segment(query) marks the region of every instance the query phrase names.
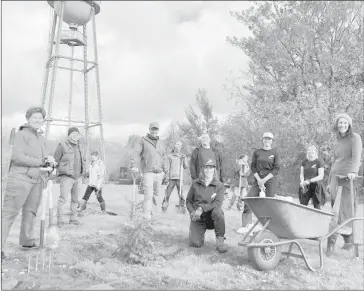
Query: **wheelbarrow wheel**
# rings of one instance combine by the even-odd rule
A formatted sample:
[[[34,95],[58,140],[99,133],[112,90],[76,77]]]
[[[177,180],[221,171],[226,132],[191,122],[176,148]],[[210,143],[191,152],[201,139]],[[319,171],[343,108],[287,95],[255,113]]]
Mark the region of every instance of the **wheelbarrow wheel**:
[[[282,251],[280,246],[273,246],[271,247],[249,247],[247,251],[249,260],[251,261],[255,268],[262,271],[267,270],[273,269],[279,262],[282,255]],[[276,243],[279,241],[278,237],[271,232],[265,231],[259,236],[254,239],[254,243],[262,243],[267,244],[272,243],[270,244]]]

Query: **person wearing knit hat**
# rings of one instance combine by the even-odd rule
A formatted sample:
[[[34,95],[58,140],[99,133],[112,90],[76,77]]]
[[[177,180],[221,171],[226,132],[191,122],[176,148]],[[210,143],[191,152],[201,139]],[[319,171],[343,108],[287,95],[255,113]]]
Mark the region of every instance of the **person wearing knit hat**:
[[[54,156],[57,163],[58,163],[57,172],[60,179],[60,194],[57,206],[57,224],[59,228],[66,224],[64,217],[64,205],[68,197],[71,197],[70,206],[71,211],[69,219],[69,224],[77,225],[80,224],[77,218],[77,210],[79,198],[79,193],[81,186],[81,177],[86,173],[84,150],[79,142],[81,135],[78,128],[74,127],[70,127],[68,130],[68,135],[67,140],[59,143],[56,149]]]
[[[55,166],[53,157],[47,155],[46,141],[39,133],[44,121],[46,114],[45,110],[41,107],[31,107],[27,110],[25,115],[27,122],[20,127],[14,138],[13,148],[10,160],[10,165],[8,169],[6,187],[4,193],[4,199],[2,209],[2,227],[1,231],[2,241],[2,245],[1,258],[5,259],[4,248],[11,228],[20,211],[22,212],[19,241],[20,245],[26,249],[31,249],[36,248],[36,236],[35,232],[36,214],[39,208],[42,195],[42,184],[40,176],[40,168],[45,165],[46,160],[51,161]]]
[[[341,113],[336,116],[334,126],[334,131],[337,137],[337,140],[333,150],[334,162],[331,168],[328,181],[328,188],[331,195],[331,205],[333,206],[337,197],[338,181],[337,175],[345,176],[350,180],[354,180],[358,174],[361,162],[362,142],[360,135],[357,133],[353,132],[353,122],[351,117],[346,113]],[[337,219],[337,224],[341,224],[346,220],[352,218],[352,204],[350,192],[350,187],[347,182],[342,188],[342,193],[340,207]],[[328,238],[327,253],[328,256],[333,253],[335,244],[338,234],[334,234]],[[343,248],[345,250],[349,250],[353,248],[353,233],[346,235],[342,234],[345,242]],[[333,218],[333,223],[330,224],[331,229],[337,226],[335,221]],[[354,199],[354,214],[356,209],[356,199]],[[354,186],[354,198],[356,195],[356,190]]]
[[[71,133],[75,132],[80,133],[78,128],[76,127],[70,127],[68,130],[68,137]]]

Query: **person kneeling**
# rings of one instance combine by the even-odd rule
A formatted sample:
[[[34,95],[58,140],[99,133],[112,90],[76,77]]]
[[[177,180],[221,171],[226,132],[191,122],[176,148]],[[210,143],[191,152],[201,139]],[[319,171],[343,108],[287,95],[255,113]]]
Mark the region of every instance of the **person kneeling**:
[[[191,186],[186,199],[186,205],[191,219],[189,233],[190,246],[200,248],[204,243],[206,229],[215,229],[217,250],[221,253],[227,252],[227,249],[224,243],[225,227],[224,213],[222,210],[222,206],[224,198],[224,185],[216,179],[215,169],[216,167],[215,163],[211,158],[203,164],[199,179],[195,180]]]

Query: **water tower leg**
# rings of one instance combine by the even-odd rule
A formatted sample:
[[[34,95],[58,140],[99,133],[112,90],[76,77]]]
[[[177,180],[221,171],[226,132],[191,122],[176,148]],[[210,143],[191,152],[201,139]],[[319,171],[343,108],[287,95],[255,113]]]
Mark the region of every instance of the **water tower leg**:
[[[50,125],[52,114],[52,109],[54,93],[57,69],[59,56],[59,46],[60,42],[62,25],[63,21],[64,5],[64,1],[60,1],[60,11],[58,19],[58,25],[56,38],[55,51],[53,65],[52,79],[51,82],[50,93],[48,109],[47,115],[48,115],[46,126],[45,138],[48,139],[49,134],[50,130]]]
[[[70,69],[70,83],[69,98],[68,115],[68,128],[72,127],[71,126],[71,117],[72,109],[73,85],[73,73],[74,59],[73,61],[74,55],[74,47],[72,44],[71,48],[71,52]]]
[[[41,105],[43,108],[45,107],[46,95],[48,83],[50,67],[51,63],[50,60],[52,56],[53,49],[53,45],[55,33],[57,22],[57,15],[53,10],[53,21],[50,34],[49,36],[48,51],[47,62],[46,62],[44,78],[43,83],[42,93],[41,100]]]
[[[100,128],[100,133],[101,153],[101,158],[105,163],[106,161],[105,149],[104,142],[103,119],[102,110],[102,106],[100,88],[99,67],[98,61],[97,40],[96,34],[95,15],[94,11],[93,9],[92,18],[93,35],[94,41],[94,51],[95,57],[94,55],[95,67],[96,80],[97,88],[97,94],[98,108]]]
[[[85,46],[84,47],[84,89],[85,117],[85,153],[86,163],[88,166],[89,158],[89,114],[88,109],[89,111],[88,88],[88,81],[87,64],[88,66],[87,59],[87,53],[88,41],[87,41]],[[87,38],[87,32],[86,25],[83,25],[83,33],[85,37],[86,40]]]

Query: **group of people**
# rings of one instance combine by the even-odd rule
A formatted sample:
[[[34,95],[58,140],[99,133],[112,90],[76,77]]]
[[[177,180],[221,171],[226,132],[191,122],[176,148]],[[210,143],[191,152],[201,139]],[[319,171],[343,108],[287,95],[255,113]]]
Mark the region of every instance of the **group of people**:
[[[239,156],[236,162],[233,177],[228,178],[221,153],[212,146],[209,134],[204,132],[200,137],[201,145],[193,150],[189,165],[192,183],[186,197],[182,190],[183,170],[188,168],[187,157],[181,152],[182,144],[179,140],[169,155],[165,145],[159,138],[159,124],[153,121],[149,127],[149,133],[140,140],[130,160],[131,172],[142,175],[144,195],[142,217],[149,221],[156,210],[152,208],[161,206],[162,213],[167,211],[171,194],[176,185],[179,196],[179,208],[183,214],[188,211],[190,217],[189,236],[190,247],[201,247],[204,243],[206,229],[214,229],[216,236],[216,248],[221,253],[226,252],[225,237],[225,219],[222,207],[225,196],[225,185],[230,178],[230,190],[233,195],[228,207],[230,209],[238,197],[238,210],[243,208],[242,219],[242,228],[252,223],[252,212],[248,205],[242,206],[242,197],[258,197],[263,191],[266,197],[274,197],[277,193],[277,177],[280,167],[280,156],[278,150],[272,147],[274,138],[272,132],[265,132],[262,137],[262,147],[254,151],[250,164],[246,153]],[[46,142],[39,132],[46,115],[44,108],[32,107],[26,113],[27,123],[19,128],[15,138],[2,213],[2,258],[5,257],[3,249],[11,227],[21,208],[22,216],[19,243],[23,248],[36,248],[36,238],[34,230],[35,219],[41,200],[42,184],[40,168],[46,164],[56,168],[60,181],[60,194],[57,207],[57,223],[60,228],[67,223],[78,225],[77,212],[84,210],[91,193],[95,191],[101,210],[105,212],[105,201],[102,195],[102,187],[105,175],[105,167],[97,151],[92,151],[90,165],[86,165],[84,151],[80,142],[81,135],[77,127],[68,128],[68,139],[59,143],[53,155],[47,153]],[[312,198],[314,207],[320,209],[330,195],[333,206],[336,198],[337,174],[344,175],[353,180],[358,174],[361,160],[362,142],[359,134],[353,132],[353,123],[349,114],[343,113],[337,116],[334,123],[334,131],[337,137],[327,189],[323,186],[324,164],[318,157],[318,149],[312,145],[307,148],[307,157],[300,166],[299,203],[306,205]],[[351,217],[350,187],[343,187],[338,224]],[[79,194],[81,179],[85,175],[89,177],[89,183],[83,198],[79,200]],[[68,197],[71,197],[69,221],[66,223],[63,209]],[[332,235],[328,241],[328,254],[332,253],[337,235]],[[350,249],[352,244],[352,235],[346,235],[344,249]],[[163,180],[167,179],[168,183],[165,193],[161,196]],[[251,173],[255,177],[249,186],[248,177]],[[164,201],[159,201],[162,196]]]
[[[42,169],[56,168],[60,183],[60,193],[57,205],[57,224],[59,228],[66,224],[79,225],[78,211],[84,209],[91,193],[95,191],[98,200],[102,211],[105,212],[105,202],[102,195],[102,187],[105,175],[105,167],[97,151],[92,151],[90,164],[86,165],[84,150],[80,141],[81,135],[78,128],[72,126],[68,130],[68,136],[66,140],[59,143],[54,153],[50,153],[41,130],[46,114],[45,110],[41,107],[32,107],[27,110],[25,115],[27,123],[21,126],[15,136],[14,141],[2,210],[2,245],[1,258],[5,259],[4,247],[11,228],[21,209],[22,215],[19,240],[21,247],[25,249],[33,249],[37,247],[36,242],[37,238],[35,229],[36,216],[42,199],[42,190],[46,186],[40,176],[50,174],[42,173]],[[84,197],[79,202],[79,194],[81,187],[81,181],[86,175],[90,177]],[[67,222],[64,210],[64,205],[70,196],[70,214]]]
[[[169,182],[161,209],[166,210],[172,190],[176,184],[180,200],[180,208],[186,206],[191,218],[189,232],[190,246],[201,247],[204,243],[206,229],[215,229],[217,250],[222,253],[227,251],[225,241],[225,220],[222,208],[225,190],[224,184],[230,179],[226,174],[222,156],[215,148],[211,147],[209,134],[205,133],[200,136],[201,145],[193,150],[190,162],[190,171],[192,184],[185,199],[180,187],[181,170],[188,167],[185,155],[181,154],[181,142],[177,142],[172,152],[169,156],[158,137],[159,127],[158,123],[154,122],[150,124],[149,132],[141,141],[131,160],[131,170],[136,173],[141,172],[145,180],[144,188],[143,217],[148,220],[152,217],[153,198],[157,201],[163,176],[167,175]],[[306,205],[312,199],[314,208],[319,209],[330,199],[332,207],[335,203],[337,188],[337,180],[336,175],[343,175],[352,181],[358,174],[361,163],[362,142],[360,135],[353,131],[352,119],[347,113],[340,113],[334,121],[334,132],[336,136],[336,141],[333,151],[333,160],[328,181],[328,186],[324,187],[323,179],[324,175],[324,163],[318,156],[318,148],[314,145],[308,145],[306,153],[306,158],[301,162],[300,171],[299,200],[301,204]],[[263,192],[265,197],[276,197],[278,184],[277,177],[280,167],[280,155],[277,149],[272,147],[274,138],[272,132],[265,132],[262,137],[262,148],[255,150],[250,163],[247,154],[243,154],[238,157],[230,186],[232,194],[228,207],[230,210],[238,197],[237,206],[239,210],[243,207],[242,220],[242,228],[252,225],[252,212],[246,203],[242,206],[242,197],[257,197]],[[343,188],[341,206],[338,216],[338,225],[351,217],[350,190],[348,185]],[[338,234],[334,234],[328,239],[327,254],[332,254]],[[348,250],[352,248],[352,235],[343,235],[345,243],[343,248]],[[255,179],[249,186],[248,177],[251,173]],[[140,170],[137,164],[140,158]],[[157,208],[159,203],[154,203]]]

